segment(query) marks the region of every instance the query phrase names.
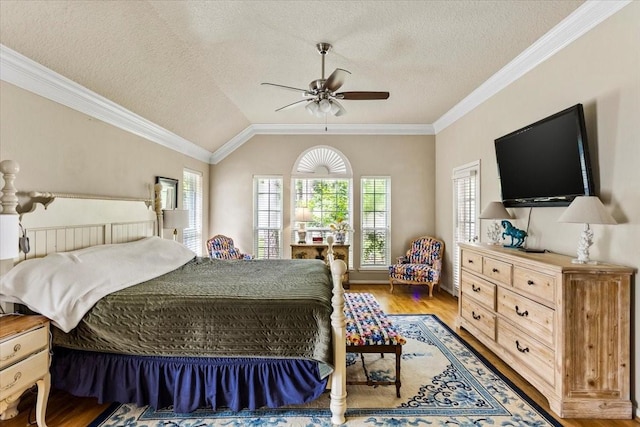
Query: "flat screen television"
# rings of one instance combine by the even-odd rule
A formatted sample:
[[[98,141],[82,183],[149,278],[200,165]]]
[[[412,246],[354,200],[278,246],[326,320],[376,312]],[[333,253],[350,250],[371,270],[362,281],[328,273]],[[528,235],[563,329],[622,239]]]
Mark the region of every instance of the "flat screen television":
[[[582,103],[573,106],[495,140],[495,149],[499,176],[501,183],[503,205],[507,207],[548,206],[567,206],[577,196],[594,194],[593,178],[590,164]]]

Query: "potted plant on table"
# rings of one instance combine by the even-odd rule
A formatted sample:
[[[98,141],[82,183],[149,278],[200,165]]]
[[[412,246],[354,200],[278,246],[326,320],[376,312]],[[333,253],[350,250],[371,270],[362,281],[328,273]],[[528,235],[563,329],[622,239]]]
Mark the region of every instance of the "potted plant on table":
[[[353,231],[350,224],[343,220],[338,221],[338,222],[330,224],[329,226],[333,233],[335,238],[335,243],[341,245],[345,243],[346,235],[349,232]]]

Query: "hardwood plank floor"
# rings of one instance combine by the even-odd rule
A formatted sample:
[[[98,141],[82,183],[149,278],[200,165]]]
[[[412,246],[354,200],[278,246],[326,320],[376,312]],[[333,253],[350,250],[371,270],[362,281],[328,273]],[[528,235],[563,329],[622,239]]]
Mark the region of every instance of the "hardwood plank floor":
[[[400,285],[394,287],[394,293],[390,295],[388,285],[368,285],[352,284],[350,292],[369,292],[375,295],[385,312],[389,314],[435,314],[454,330],[457,310],[457,300],[446,292],[436,292],[434,298],[430,299],[428,295],[428,290],[424,287]],[[57,390],[52,390],[48,406],[46,419],[49,427],[85,427],[103,411],[108,405],[98,405],[96,399],[90,398],[77,398]],[[507,377],[530,396],[539,405],[549,411],[548,403],[542,395],[514,371],[474,338],[464,330],[458,332],[462,337],[500,370]],[[558,419],[564,426],[573,427],[636,427],[640,424],[639,420],[600,420]],[[35,394],[27,393],[23,398],[19,406],[20,412],[16,418],[0,422],[0,427],[23,427],[28,425],[28,418],[30,410],[35,404]]]

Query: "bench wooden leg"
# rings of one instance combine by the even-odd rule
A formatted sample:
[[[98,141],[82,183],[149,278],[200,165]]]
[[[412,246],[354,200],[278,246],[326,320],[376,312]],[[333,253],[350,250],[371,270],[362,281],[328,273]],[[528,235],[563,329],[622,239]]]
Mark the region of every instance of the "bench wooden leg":
[[[396,356],[396,378],[395,382],[396,388],[396,394],[398,398],[400,398],[401,376],[401,370],[400,372],[401,367],[402,347],[401,345],[397,345],[395,354]]]

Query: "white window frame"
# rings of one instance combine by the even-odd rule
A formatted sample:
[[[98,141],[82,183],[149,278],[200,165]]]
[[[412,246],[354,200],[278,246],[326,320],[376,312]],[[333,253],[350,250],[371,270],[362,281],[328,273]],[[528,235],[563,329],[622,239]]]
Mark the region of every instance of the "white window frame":
[[[183,167],[182,204],[183,208],[189,211],[189,226],[183,230],[183,244],[195,252],[197,256],[202,256],[203,250],[203,176],[202,172]],[[191,200],[189,193],[185,188],[187,182],[193,179],[195,180],[195,194]]]
[[[360,181],[361,185],[361,205],[360,250],[360,268],[363,270],[387,270],[390,263],[391,255],[391,176],[362,176]],[[382,224],[376,224],[372,227],[365,227],[365,180],[386,180],[385,203],[387,208],[384,212],[384,219]],[[384,233],[385,245],[384,256],[386,258],[375,263],[365,264],[365,237],[367,233],[372,231],[378,233]]]
[[[283,258],[283,207],[284,185],[283,177],[280,175],[257,175],[253,177],[254,197],[254,208],[253,206],[254,216],[253,226],[254,232],[254,257],[261,259],[279,259]],[[266,209],[261,209],[259,194],[259,182],[262,180],[274,180],[279,182],[280,193],[266,193],[269,194],[279,194],[278,200],[275,206],[266,206]],[[277,251],[277,256],[260,256],[260,235],[261,231],[275,232],[278,240]],[[265,210],[276,215],[276,225],[264,227],[259,227],[259,218],[260,212]]]
[[[454,250],[453,277],[454,295],[459,295],[460,283],[459,271],[460,259],[460,250],[458,246],[458,242],[472,242],[478,240],[479,227],[480,201],[480,159],[455,168],[452,172],[453,204],[453,234]],[[460,186],[464,186],[465,194],[460,194]],[[467,225],[461,229],[459,225],[462,221]]]

